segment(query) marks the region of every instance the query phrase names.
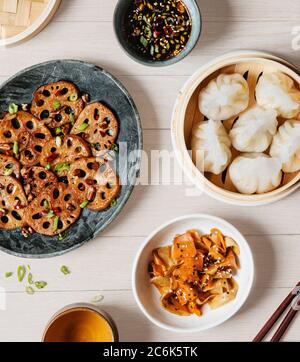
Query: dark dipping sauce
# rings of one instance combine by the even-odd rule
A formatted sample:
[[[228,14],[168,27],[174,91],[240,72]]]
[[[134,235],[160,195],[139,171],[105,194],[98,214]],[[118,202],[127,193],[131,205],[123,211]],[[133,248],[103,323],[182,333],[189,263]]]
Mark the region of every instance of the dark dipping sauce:
[[[187,9],[183,2],[179,0],[133,0],[125,19],[129,45],[131,46],[134,51],[139,53],[146,58],[157,61],[167,60],[176,56],[184,49],[191,35],[192,21]]]

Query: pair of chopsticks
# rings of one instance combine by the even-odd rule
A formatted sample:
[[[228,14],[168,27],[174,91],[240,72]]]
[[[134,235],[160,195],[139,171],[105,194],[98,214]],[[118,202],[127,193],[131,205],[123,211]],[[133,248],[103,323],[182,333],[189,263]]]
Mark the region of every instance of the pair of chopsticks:
[[[254,339],[253,342],[261,342],[288,307],[292,303],[296,300],[296,305],[292,305],[285,317],[272,338],[270,342],[279,342],[291,323],[300,308],[300,300],[299,296],[300,292],[300,281],[296,286],[283,301],[263,327]]]

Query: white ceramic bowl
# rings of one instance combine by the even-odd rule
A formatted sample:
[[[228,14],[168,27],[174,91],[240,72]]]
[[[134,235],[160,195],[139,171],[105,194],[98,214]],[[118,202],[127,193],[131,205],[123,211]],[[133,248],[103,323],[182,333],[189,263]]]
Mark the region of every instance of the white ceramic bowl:
[[[137,255],[134,265],[132,278],[134,295],[137,303],[142,311],[149,320],[158,326],[165,329],[176,332],[196,332],[205,330],[221,324],[236,314],[245,302],[251,290],[254,277],[254,264],[251,251],[247,242],[240,232],[233,226],[224,220],[213,216],[201,214],[194,214],[185,216],[172,220],[158,228],[148,236]],[[209,233],[211,229],[216,227],[220,229],[224,234],[233,238],[238,243],[241,252],[239,259],[241,267],[235,278],[239,285],[239,290],[236,299],[230,303],[216,310],[212,310],[207,306],[204,307],[204,313],[202,317],[193,316],[183,317],[172,314],[163,309],[160,304],[160,297],[159,293],[154,286],[150,284],[150,279],[148,271],[149,262],[152,260],[152,251],[161,246],[171,245],[176,234],[181,234],[190,229],[197,229],[202,233]]]

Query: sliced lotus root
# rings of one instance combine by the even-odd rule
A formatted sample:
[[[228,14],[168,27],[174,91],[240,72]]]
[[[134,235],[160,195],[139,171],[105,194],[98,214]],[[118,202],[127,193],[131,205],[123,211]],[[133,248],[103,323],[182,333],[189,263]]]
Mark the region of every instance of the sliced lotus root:
[[[12,229],[24,226],[24,218],[27,208],[28,203],[22,186],[20,182],[14,178],[10,176],[0,176],[0,228],[5,229]]]
[[[48,170],[46,170],[42,167],[32,167],[30,168],[23,168],[21,171],[22,179],[24,187],[24,190],[29,202],[30,202],[41,193],[45,192],[45,190],[58,184],[58,180],[54,173]]]
[[[49,188],[32,201],[26,211],[25,223],[35,231],[44,235],[53,236],[62,233],[77,221],[81,213],[81,209],[75,193],[67,188],[65,184],[59,184],[56,186]]]
[[[65,125],[69,123],[73,124],[77,119],[83,109],[85,104],[81,97],[78,88],[73,83],[66,81],[59,81],[59,82],[48,84],[41,87],[35,91],[31,108],[31,113],[41,120],[45,124],[52,128],[56,128]]]
[[[100,211],[105,209],[110,206],[111,202],[117,197],[120,190],[120,186],[118,177],[108,162],[91,157],[89,158],[83,158],[73,163],[68,174],[69,182],[75,192],[76,192],[81,203],[85,203],[85,206],[94,211]]]
[[[75,161],[83,157],[87,157],[91,156],[91,151],[89,145],[83,140],[79,136],[73,135],[68,135],[64,137],[57,136],[50,141],[44,148],[42,154],[41,161],[41,165],[47,169],[51,169],[60,177],[66,176],[70,168],[70,164]]]
[[[102,104],[98,102],[92,103],[85,107],[85,108],[79,116],[74,126],[71,131],[71,134],[77,134],[79,135],[88,142],[89,142],[92,148],[93,155],[96,156],[103,151],[110,150],[113,144],[117,138],[119,129],[117,120],[115,116],[111,110]]]
[[[0,175],[3,176],[14,176],[15,178],[19,178],[20,176],[20,164],[14,157],[5,155],[4,154],[0,154]]]
[[[52,137],[48,128],[40,124],[39,120],[29,113],[21,111],[14,114],[7,114],[1,122],[0,141],[0,149],[6,153],[19,159],[22,165],[27,166],[33,166],[39,163],[42,150]]]

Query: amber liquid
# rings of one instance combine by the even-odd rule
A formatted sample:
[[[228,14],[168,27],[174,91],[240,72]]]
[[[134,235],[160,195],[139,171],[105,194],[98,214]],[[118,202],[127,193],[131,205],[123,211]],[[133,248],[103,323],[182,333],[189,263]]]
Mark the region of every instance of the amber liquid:
[[[91,309],[79,308],[62,313],[54,320],[45,335],[44,340],[46,342],[114,342],[114,335],[111,327],[107,320],[99,314]]]

